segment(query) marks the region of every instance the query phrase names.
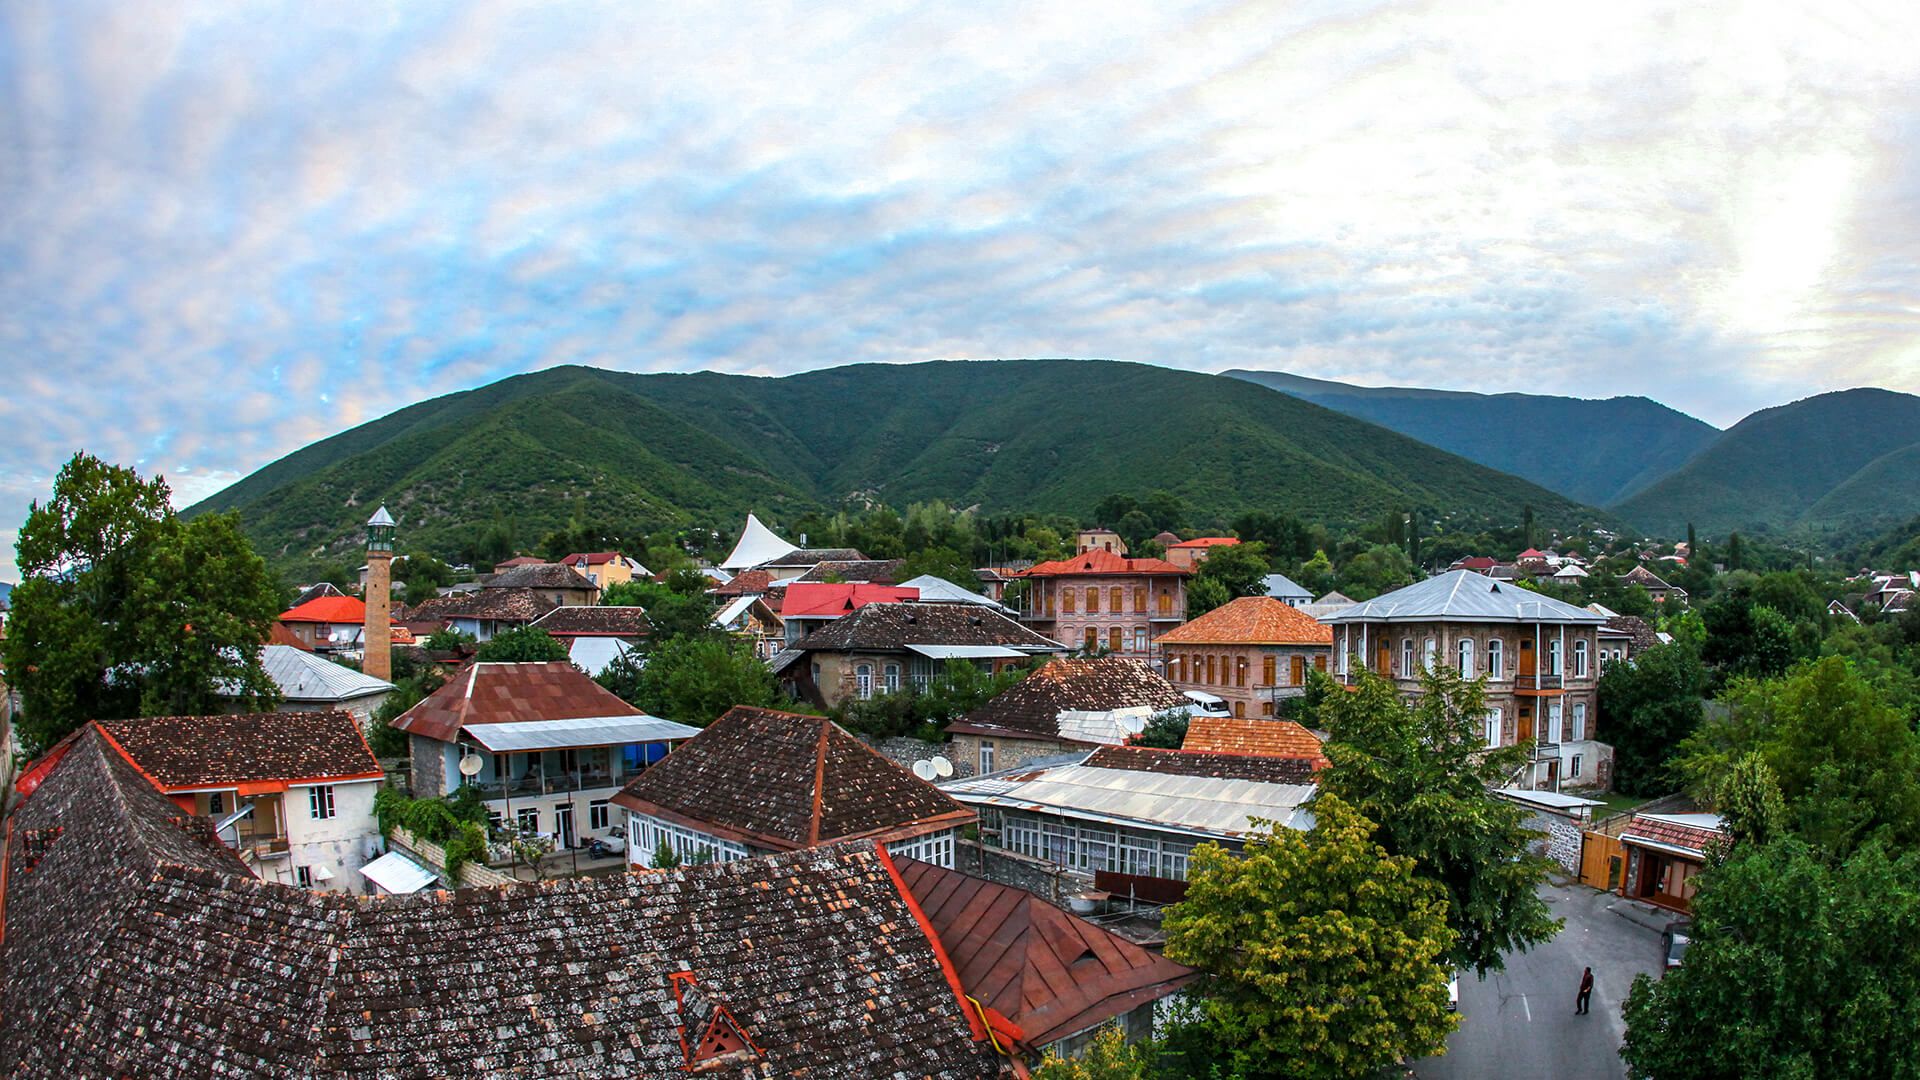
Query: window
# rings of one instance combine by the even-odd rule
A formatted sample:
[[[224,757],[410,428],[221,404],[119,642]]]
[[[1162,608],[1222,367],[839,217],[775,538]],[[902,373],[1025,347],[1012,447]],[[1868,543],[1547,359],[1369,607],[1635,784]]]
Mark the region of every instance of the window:
[[[1574,674],[1576,678],[1586,678],[1589,672],[1589,664],[1588,643],[1584,640],[1577,640],[1574,645]]]
[[[213,815],[224,814],[224,792],[212,792],[207,796],[208,814]]]
[[[1061,609],[1063,613],[1071,614],[1076,612],[1076,602],[1077,594],[1071,589],[1064,587],[1061,591]]]
[[[883,684],[885,692],[890,693],[898,692],[901,687],[901,670],[898,663],[889,663],[884,666],[884,675]]]
[[[1582,755],[1578,754],[1573,754],[1570,759],[1569,774],[1570,778],[1579,778],[1582,774]]]
[[[1248,662],[1244,657],[1235,659],[1235,686],[1244,688],[1247,684]]]
[[[1487,644],[1487,672],[1490,679],[1498,680],[1504,677],[1503,656],[1503,643],[1499,638],[1489,640]]]
[[[1277,657],[1270,655],[1263,657],[1263,685],[1270,686],[1277,685]]]
[[[1316,670],[1323,672],[1327,671],[1328,659],[1325,655],[1321,655],[1314,658],[1314,665]]]
[[[537,833],[539,829],[539,813],[537,808],[529,807],[521,807],[516,812],[516,821],[519,831],[526,833]]]
[[[330,785],[309,787],[309,801],[310,817],[314,819],[332,819],[335,815],[334,788]]]
[[[982,740],[979,746],[979,773],[983,775],[994,772],[996,752],[995,744],[989,740]]]
[[[1100,589],[1096,586],[1089,586],[1086,590],[1086,610],[1088,614],[1098,613],[1100,609]]]
[[[1461,640],[1458,644],[1458,655],[1457,659],[1459,672],[1462,678],[1471,679],[1475,674],[1475,643],[1471,638]]]
[[[1098,628],[1089,626],[1085,628],[1083,641],[1084,651],[1090,654],[1096,652],[1099,646]]]
[[[1298,686],[1304,685],[1306,656],[1296,654],[1290,657],[1290,685]]]
[[[311,870],[308,866],[300,866],[295,868],[296,885],[303,889],[311,889],[313,885]]]
[[[1405,638],[1402,642],[1401,670],[1399,674],[1403,677],[1411,677],[1415,675],[1414,662],[1413,642],[1411,638]]]
[[[953,867],[954,846],[954,831],[949,830],[890,844],[887,848],[889,854],[896,857],[906,857],[950,869]]]
[[[1437,656],[1437,642],[1435,638],[1431,637],[1424,639],[1422,651],[1422,670],[1430,670],[1434,668]]]
[[[861,700],[866,700],[871,697],[873,689],[873,672],[870,664],[861,664],[856,666],[856,695]]]
[[[1561,654],[1561,641],[1556,638],[1548,641],[1548,666],[1546,674],[1551,675],[1562,675]]]
[[[1549,702],[1547,708],[1547,719],[1548,725],[1547,742],[1557,744],[1561,742],[1563,733],[1562,728],[1563,717],[1562,703],[1556,699]]]
[[[1134,652],[1145,653],[1147,649],[1147,631],[1143,628],[1136,628],[1133,633]]]
[[[1217,685],[1216,670],[1217,661],[1215,655],[1209,654],[1206,658],[1206,675],[1205,682],[1209,685]]]
[[[1243,701],[1236,700],[1233,704],[1233,713],[1236,718],[1245,718],[1245,706]]]
[[[1118,586],[1110,588],[1109,603],[1109,610],[1113,613],[1121,613],[1124,609],[1124,589]]]
[[[1583,741],[1586,737],[1587,703],[1581,702],[1573,704],[1571,712],[1572,716],[1571,733],[1570,737],[1571,741]]]
[[[595,831],[605,830],[609,827],[610,815],[610,805],[609,800],[592,800],[589,807],[589,829]]]
[[[1133,609],[1135,613],[1144,614],[1147,610],[1147,588],[1143,586],[1136,586],[1133,590]]]
[[[1499,746],[1502,737],[1503,725],[1502,710],[1497,707],[1489,710],[1486,719],[1486,732],[1487,746],[1490,748]]]
[[[1109,628],[1109,649],[1116,653],[1125,650],[1125,630],[1118,626]]]

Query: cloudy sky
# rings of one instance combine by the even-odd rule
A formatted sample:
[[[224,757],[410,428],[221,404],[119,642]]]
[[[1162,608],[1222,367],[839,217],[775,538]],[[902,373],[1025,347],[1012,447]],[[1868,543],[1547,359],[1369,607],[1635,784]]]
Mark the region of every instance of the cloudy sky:
[[[1855,384],[1920,391],[1920,4],[1171,3],[880,5],[395,2],[143,4],[0,0],[0,578],[11,578],[12,527],[76,448],[168,475],[185,504],[304,444],[415,400],[554,364],[775,374],[853,361],[1096,355],[1206,370],[1254,366],[1371,383],[1654,397],[1724,427],[1755,408]]]

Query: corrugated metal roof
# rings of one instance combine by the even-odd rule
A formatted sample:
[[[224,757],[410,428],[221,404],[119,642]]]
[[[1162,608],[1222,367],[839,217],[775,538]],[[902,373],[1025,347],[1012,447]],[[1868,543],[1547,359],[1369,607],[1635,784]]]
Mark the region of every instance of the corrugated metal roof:
[[[1290,785],[1071,765],[1044,770],[958,782],[942,788],[956,799],[969,804],[1052,811],[1066,815],[1140,824],[1213,836],[1238,838],[1250,829],[1249,818],[1263,818],[1301,829],[1311,827],[1311,815],[1300,807],[1316,790],[1313,785]]]
[[[266,672],[279,688],[283,697],[291,701],[340,701],[395,690],[394,684],[351,669],[298,648],[284,645],[268,645],[262,648],[261,660]]]
[[[498,753],[691,739],[702,729],[644,714],[627,716],[585,717],[549,720],[467,725],[463,730],[489,751]]]
[[[986,596],[931,574],[926,574],[898,583],[898,587],[918,589],[920,602],[944,602],[977,604],[997,608],[1001,606]]]
[[[1590,611],[1526,589],[1510,582],[1504,583],[1467,570],[1451,571],[1318,618],[1329,624],[1359,622],[1445,620],[1483,622],[1601,624],[1604,618]]]
[[[570,659],[574,665],[590,676],[598,677],[606,667],[616,660],[632,652],[632,646],[619,637],[597,637],[581,636],[573,639],[569,652]]]

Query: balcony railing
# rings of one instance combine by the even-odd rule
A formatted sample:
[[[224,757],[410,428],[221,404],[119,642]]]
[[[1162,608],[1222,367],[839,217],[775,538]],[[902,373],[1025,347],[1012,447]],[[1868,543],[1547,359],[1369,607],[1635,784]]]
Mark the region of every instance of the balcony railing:
[[[470,782],[482,799],[558,794],[588,789],[614,786],[614,775],[609,770],[577,770],[570,773],[548,774],[530,774],[503,782],[499,780],[477,780]]]
[[[1515,676],[1514,687],[1516,691],[1543,690],[1559,690],[1564,688],[1564,676],[1557,674],[1520,674]]]

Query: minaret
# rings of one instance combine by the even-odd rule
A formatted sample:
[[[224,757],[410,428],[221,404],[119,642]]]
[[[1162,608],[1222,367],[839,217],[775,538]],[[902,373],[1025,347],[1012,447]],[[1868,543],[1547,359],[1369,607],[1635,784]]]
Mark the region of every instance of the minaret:
[[[384,680],[391,680],[391,567],[395,521],[382,505],[366,524],[368,572],[364,590],[365,622],[364,626],[362,669],[365,674]]]

